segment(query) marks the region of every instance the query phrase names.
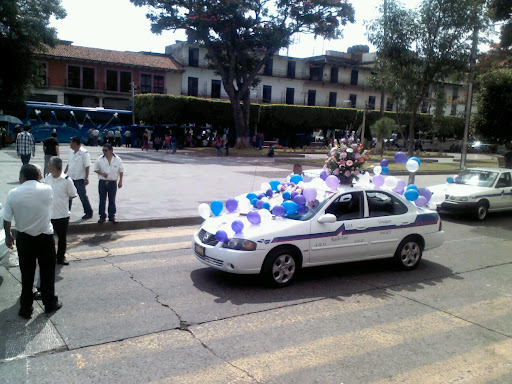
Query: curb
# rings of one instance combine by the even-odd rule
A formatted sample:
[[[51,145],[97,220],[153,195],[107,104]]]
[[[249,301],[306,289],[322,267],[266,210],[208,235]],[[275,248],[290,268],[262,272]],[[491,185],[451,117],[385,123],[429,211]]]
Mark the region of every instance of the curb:
[[[135,220],[119,221],[115,224],[110,223],[107,221],[101,224],[97,223],[70,223],[67,234],[76,234],[99,233],[141,229],[156,228],[180,226],[193,225],[200,225],[204,220],[198,216],[193,216],[191,217],[169,218],[162,218],[139,220]]]

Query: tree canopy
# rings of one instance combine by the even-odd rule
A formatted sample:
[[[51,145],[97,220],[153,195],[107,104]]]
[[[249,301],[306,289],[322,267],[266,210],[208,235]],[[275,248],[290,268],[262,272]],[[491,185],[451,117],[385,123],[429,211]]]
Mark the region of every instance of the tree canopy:
[[[152,31],[157,34],[164,30],[185,29],[189,43],[196,43],[208,50],[207,58],[220,76],[225,90],[231,101],[237,136],[237,147],[248,146],[250,103],[250,89],[258,84],[258,73],[271,57],[281,49],[288,46],[293,35],[297,33],[310,33],[330,39],[341,37],[341,28],[349,22],[354,22],[354,8],[345,0],[166,0],[129,0],[137,6],[150,6],[148,17],[152,22]]]
[[[501,28],[501,46],[504,48],[508,48],[512,46],[512,18],[511,20],[512,12],[512,0],[491,0],[489,5],[490,11],[491,16],[494,21],[502,21],[504,22]]]
[[[43,51],[45,44],[53,46],[56,39],[56,29],[49,27],[50,16],[54,16],[58,19],[66,17],[66,12],[60,5],[60,0],[38,0],[26,1],[17,0],[13,1],[2,1],[0,7],[0,49],[3,59],[3,64],[0,68],[0,109],[7,113],[14,113],[22,108],[26,94],[35,79],[34,72],[34,61],[33,54],[36,50]]]

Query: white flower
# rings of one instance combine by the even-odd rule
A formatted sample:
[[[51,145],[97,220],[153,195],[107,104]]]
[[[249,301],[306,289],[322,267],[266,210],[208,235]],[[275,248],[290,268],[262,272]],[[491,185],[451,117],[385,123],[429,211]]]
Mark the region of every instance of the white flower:
[[[351,148],[347,148],[346,151],[348,153],[353,153],[353,149]]]

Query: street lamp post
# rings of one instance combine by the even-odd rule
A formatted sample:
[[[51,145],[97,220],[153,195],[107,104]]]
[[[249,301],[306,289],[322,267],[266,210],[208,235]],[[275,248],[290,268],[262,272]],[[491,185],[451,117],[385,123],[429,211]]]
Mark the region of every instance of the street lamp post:
[[[132,125],[135,125],[135,110],[134,99],[136,86],[134,82],[131,82],[130,84],[131,88],[131,92],[132,110]]]

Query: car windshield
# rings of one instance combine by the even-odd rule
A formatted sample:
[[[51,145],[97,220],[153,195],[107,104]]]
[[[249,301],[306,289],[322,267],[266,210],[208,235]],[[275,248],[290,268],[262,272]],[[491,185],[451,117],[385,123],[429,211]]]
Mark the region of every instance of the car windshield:
[[[492,187],[499,173],[496,172],[479,170],[469,169],[460,173],[455,179],[455,183],[460,184],[475,186],[484,187]]]
[[[330,191],[317,190],[317,195],[316,199],[313,203],[309,203],[306,205],[308,208],[307,212],[301,214],[297,213],[291,214],[286,214],[284,217],[289,219],[302,221],[306,221],[312,218],[330,199],[333,196],[334,192]]]

